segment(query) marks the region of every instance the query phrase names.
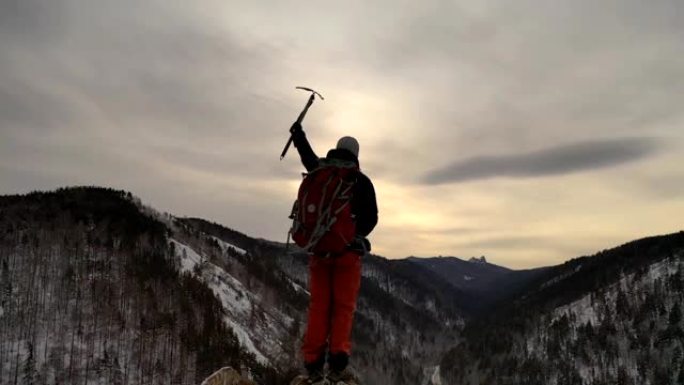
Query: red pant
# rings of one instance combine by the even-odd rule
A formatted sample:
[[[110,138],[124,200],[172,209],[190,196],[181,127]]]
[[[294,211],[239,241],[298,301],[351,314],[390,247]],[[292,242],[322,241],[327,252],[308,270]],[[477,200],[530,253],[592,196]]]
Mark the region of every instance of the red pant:
[[[349,354],[351,350],[351,344],[350,340],[354,313],[361,280],[361,258],[357,253],[347,252],[340,256],[327,258],[312,255],[309,262],[310,278],[309,290],[311,295],[309,308],[307,328],[302,349],[305,362],[309,363],[319,360],[325,352],[328,342],[330,353],[344,353]]]

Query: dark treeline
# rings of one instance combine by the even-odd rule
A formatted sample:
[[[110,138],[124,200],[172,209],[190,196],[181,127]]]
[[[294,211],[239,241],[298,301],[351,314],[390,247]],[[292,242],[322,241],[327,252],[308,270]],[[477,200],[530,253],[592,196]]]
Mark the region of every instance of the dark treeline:
[[[0,197],[0,384],[83,384],[96,382],[106,384],[195,384],[220,366],[248,367],[262,384],[281,383],[277,373],[258,364],[252,355],[241,349],[233,332],[224,324],[221,304],[207,286],[190,274],[180,274],[177,257],[167,241],[171,229],[159,219],[143,213],[135,199],[129,193],[107,189],[83,187],[58,190],[54,192]]]

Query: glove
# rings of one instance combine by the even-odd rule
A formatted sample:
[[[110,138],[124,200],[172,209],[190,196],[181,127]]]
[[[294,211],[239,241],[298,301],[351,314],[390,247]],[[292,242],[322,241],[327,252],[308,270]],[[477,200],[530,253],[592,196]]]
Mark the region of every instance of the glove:
[[[359,236],[356,236],[349,246],[348,245],[349,250],[359,253],[360,255],[364,255],[365,254],[371,250],[371,246],[370,243],[367,238]]]
[[[366,252],[370,252],[371,250],[371,245],[370,241],[366,238],[363,238],[363,241]]]
[[[303,132],[303,129],[300,123],[298,122],[294,122],[291,127],[290,129],[290,133],[294,135],[299,133]]]

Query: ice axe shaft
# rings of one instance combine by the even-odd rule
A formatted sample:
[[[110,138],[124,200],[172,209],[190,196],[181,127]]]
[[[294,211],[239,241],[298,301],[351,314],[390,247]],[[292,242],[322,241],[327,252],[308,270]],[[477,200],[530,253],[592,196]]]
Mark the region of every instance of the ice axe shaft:
[[[321,94],[312,89],[304,87],[296,87],[296,89],[301,89],[306,91],[311,92],[311,94],[304,108],[299,115],[295,123],[301,124],[308,110],[313,103],[317,94],[321,100],[325,100],[324,99]],[[280,157],[280,161],[284,158],[289,149],[291,145],[293,140],[293,136],[291,135],[283,150]]]
[[[308,101],[304,108],[299,115],[296,121],[297,123],[301,124],[308,110],[313,103],[313,102],[315,98],[315,94],[312,93],[308,100]]]

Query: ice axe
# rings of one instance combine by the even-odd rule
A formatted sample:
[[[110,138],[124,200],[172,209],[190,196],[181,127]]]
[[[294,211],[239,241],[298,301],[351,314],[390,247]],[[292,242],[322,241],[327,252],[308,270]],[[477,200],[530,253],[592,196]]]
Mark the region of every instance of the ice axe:
[[[310,106],[312,105],[316,95],[322,100],[324,100],[321,94],[312,89],[304,87],[296,87],[296,89],[300,89],[306,91],[311,92],[311,94],[306,105],[298,117],[295,123],[301,124]],[[281,154],[280,159],[281,160],[284,158],[291,145],[293,140],[293,136],[291,135]]]

